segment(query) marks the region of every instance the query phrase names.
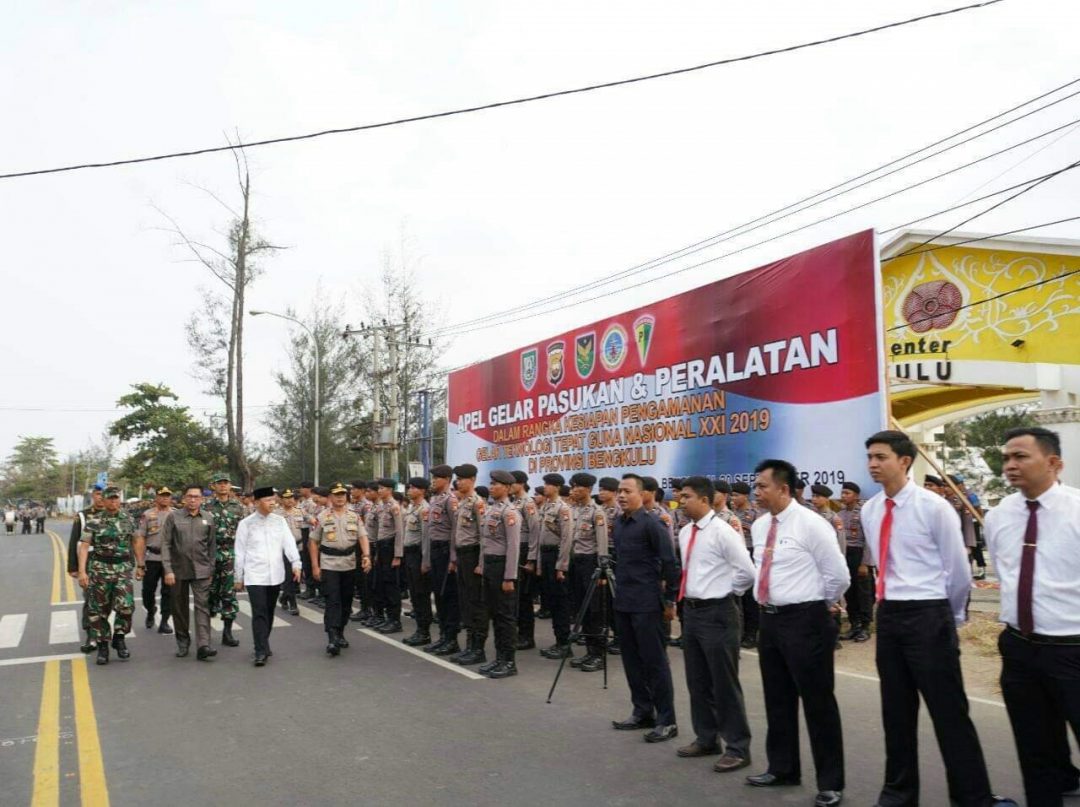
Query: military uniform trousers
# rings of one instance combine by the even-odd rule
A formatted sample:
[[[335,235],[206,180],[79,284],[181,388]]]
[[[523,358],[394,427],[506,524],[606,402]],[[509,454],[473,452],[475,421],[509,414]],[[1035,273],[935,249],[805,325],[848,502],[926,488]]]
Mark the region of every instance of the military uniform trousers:
[[[355,570],[341,571],[336,571],[321,569],[321,591],[326,600],[324,612],[324,629],[328,632],[333,629],[344,630],[348,624],[355,583]]]
[[[405,568],[409,597],[417,626],[421,631],[429,631],[433,620],[431,596],[431,574],[422,574],[422,549],[420,545],[404,547],[403,564]]]
[[[399,569],[393,567],[392,562],[394,558],[394,539],[377,540],[375,552],[375,562],[376,578],[375,585],[376,607],[384,612],[388,620],[399,621],[401,616],[401,594],[399,580]]]
[[[846,550],[846,559],[850,575],[851,583],[845,595],[846,608],[851,626],[865,628],[871,625],[875,598],[875,586],[874,569],[870,567],[865,577],[860,577],[858,571],[863,559],[864,548],[848,546]]]
[[[535,631],[535,614],[533,602],[536,585],[536,576],[520,568],[518,575],[518,611],[517,626],[518,636],[523,639],[533,640]],[[528,558],[528,542],[520,542],[519,558],[524,559]]]
[[[211,578],[198,578],[196,579],[177,579],[170,592],[172,614],[175,634],[178,644],[190,644],[190,592],[194,591],[194,601],[196,640],[196,647],[209,647],[211,638],[209,601],[211,585]]]
[[[488,635],[489,624],[493,624],[495,651],[513,660],[517,639],[517,618],[518,596],[516,591],[506,592],[502,589],[506,568],[506,557],[501,555],[485,555],[483,575],[473,575],[481,580],[482,598],[475,614],[474,632],[478,646],[483,647]]]
[[[570,615],[569,588],[565,578],[563,582],[556,581],[556,566],[558,555],[558,547],[541,547],[541,572],[542,602],[550,611],[556,644],[563,645],[568,643],[570,628]]]
[[[134,602],[132,579],[132,566],[130,561],[108,561],[96,556],[89,561],[88,572],[89,582],[85,595],[88,607],[89,637],[92,642],[108,642],[112,633],[108,619],[110,613],[114,613],[115,633],[120,634],[130,633]]]
[[[587,650],[590,655],[601,655],[604,645],[604,621],[601,614],[601,605],[603,594],[601,587],[595,586],[587,604],[585,599],[594,574],[598,567],[598,558],[596,554],[574,554],[570,567],[570,575],[574,613],[576,618],[578,614],[583,615],[579,626],[575,626],[585,638]],[[586,610],[582,613],[583,604]]]
[[[239,609],[235,589],[235,549],[232,545],[225,547],[218,547],[216,553],[214,575],[211,579],[211,585],[209,605],[211,614],[219,615],[222,619],[232,620],[236,618]]]
[[[476,545],[456,548],[457,564],[458,601],[460,607],[462,622],[471,633],[474,629],[476,620],[475,613],[482,599],[482,582],[480,576],[474,573],[475,568],[479,566],[480,548]]]
[[[156,610],[157,589],[160,582],[161,590],[160,599],[161,607],[161,613],[166,616],[169,612],[170,592],[169,586],[164,581],[164,572],[163,563],[159,560],[151,559],[151,557],[160,558],[160,551],[155,555],[147,547],[147,559],[145,565],[145,573],[142,583],[142,603],[148,614],[153,614]]]
[[[433,590],[437,617],[440,628],[440,638],[456,637],[461,628],[461,617],[458,600],[458,589],[456,580],[450,578],[449,569],[450,546],[449,541],[432,541],[430,547],[430,579]]]

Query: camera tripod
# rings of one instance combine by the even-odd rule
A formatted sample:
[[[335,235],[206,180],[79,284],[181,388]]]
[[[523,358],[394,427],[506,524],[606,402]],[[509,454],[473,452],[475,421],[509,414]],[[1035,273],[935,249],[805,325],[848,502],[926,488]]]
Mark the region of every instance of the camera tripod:
[[[603,688],[607,690],[607,664],[609,632],[607,615],[608,597],[605,593],[600,599],[600,616],[601,632],[597,634],[586,634],[582,632],[582,626],[602,577],[605,580],[613,600],[615,593],[615,583],[613,567],[610,558],[600,557],[590,579],[567,641],[568,646],[572,647],[578,638],[600,639],[603,677]],[[554,692],[570,655],[563,655],[548,694],[546,702],[551,704]]]

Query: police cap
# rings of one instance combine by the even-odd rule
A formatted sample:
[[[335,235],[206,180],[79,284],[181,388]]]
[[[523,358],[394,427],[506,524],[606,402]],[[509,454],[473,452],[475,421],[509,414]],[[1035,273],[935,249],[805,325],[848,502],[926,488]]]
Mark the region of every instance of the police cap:
[[[413,477],[408,480],[408,486],[423,490],[427,490],[429,488],[430,484],[429,480],[424,477]]]
[[[849,490],[857,494],[861,493],[861,489],[859,485],[852,481],[845,481],[841,486],[843,490]]]
[[[584,472],[578,472],[573,475],[570,480],[571,487],[582,487],[587,488],[591,491],[596,483],[596,478],[594,475]]]
[[[543,480],[544,484],[560,487],[565,484],[565,479],[561,474],[555,473],[551,473],[544,475]]]
[[[453,469],[451,466],[443,464],[444,465],[436,465],[429,470],[432,477],[443,478],[450,478],[453,474]]]
[[[528,474],[523,471],[519,470],[514,470],[510,472],[513,477],[515,482],[520,484],[527,485],[528,481]]]
[[[454,476],[465,479],[475,479],[478,473],[478,470],[475,465],[468,464],[457,465],[453,470]]]
[[[509,471],[498,469],[490,472],[490,478],[493,483],[499,483],[505,485],[512,485],[515,481],[514,477]]]
[[[619,483],[618,480],[612,477],[604,477],[599,479],[599,489],[617,493]]]
[[[748,483],[741,481],[737,481],[731,484],[731,492],[738,494],[749,495],[750,491],[750,487]]]
[[[811,488],[812,495],[821,496],[828,498],[832,498],[833,492],[828,486],[821,484],[813,484]]]
[[[329,493],[332,495],[341,494],[345,494],[348,492],[344,485],[340,482],[337,482],[330,488]]]

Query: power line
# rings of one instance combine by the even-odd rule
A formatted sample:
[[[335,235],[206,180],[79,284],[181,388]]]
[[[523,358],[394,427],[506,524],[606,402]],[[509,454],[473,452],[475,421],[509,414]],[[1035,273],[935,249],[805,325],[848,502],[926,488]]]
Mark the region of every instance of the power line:
[[[1080,220],[1080,215],[1065,218],[1001,232],[990,235],[966,239],[915,251],[906,251],[900,254],[883,259],[879,262],[884,263],[900,258],[919,255],[959,246],[990,240],[997,238],[1040,229],[1056,225]]]
[[[992,6],[1004,0],[986,0],[978,3],[927,14],[840,35],[784,47],[656,73],[484,104],[386,121],[247,142],[103,162],[86,163],[0,174],[0,179],[9,179],[67,172],[85,169],[106,168],[231,151],[240,148],[251,148],[313,139],[331,135],[359,132],[484,111],[638,83],[700,71],[715,67],[748,61],[834,43],[957,13]]]
[[[1077,78],[1051,90],[905,155],[797,201],[727,230],[616,273],[513,308],[445,326],[430,332],[439,334],[478,324],[573,296],[614,282],[643,270],[651,269],[730,240],[814,207],[873,183],[984,136],[1079,95],[1079,90],[905,165],[836,193],[832,192],[891,167],[912,157],[971,131],[1080,82]],[[1018,148],[1031,141],[1025,141],[1007,149]],[[998,152],[987,157],[991,158],[1005,152]]]

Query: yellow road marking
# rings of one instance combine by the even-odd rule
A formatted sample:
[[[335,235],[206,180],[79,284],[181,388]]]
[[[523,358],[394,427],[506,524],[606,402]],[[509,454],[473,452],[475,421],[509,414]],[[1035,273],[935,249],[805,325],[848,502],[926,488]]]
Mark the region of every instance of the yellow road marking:
[[[60,661],[52,660],[45,664],[44,676],[39,718],[37,743],[35,753],[33,777],[32,807],[51,807],[59,803],[59,763]]]
[[[81,791],[81,802],[84,807],[109,807],[109,798],[97,725],[85,659],[78,659],[71,662],[74,697],[74,706],[79,766],[79,779]]]
[[[60,602],[61,590],[61,566],[60,547],[59,542],[55,534],[50,532],[49,535],[51,541],[53,552],[53,573],[51,595],[51,604],[55,605]]]
[[[61,563],[61,575],[64,582],[64,588],[66,596],[65,602],[70,603],[76,600],[76,596],[74,586],[74,579],[67,572],[69,557],[68,548],[60,535],[52,531],[47,531],[53,539],[60,551]]]

